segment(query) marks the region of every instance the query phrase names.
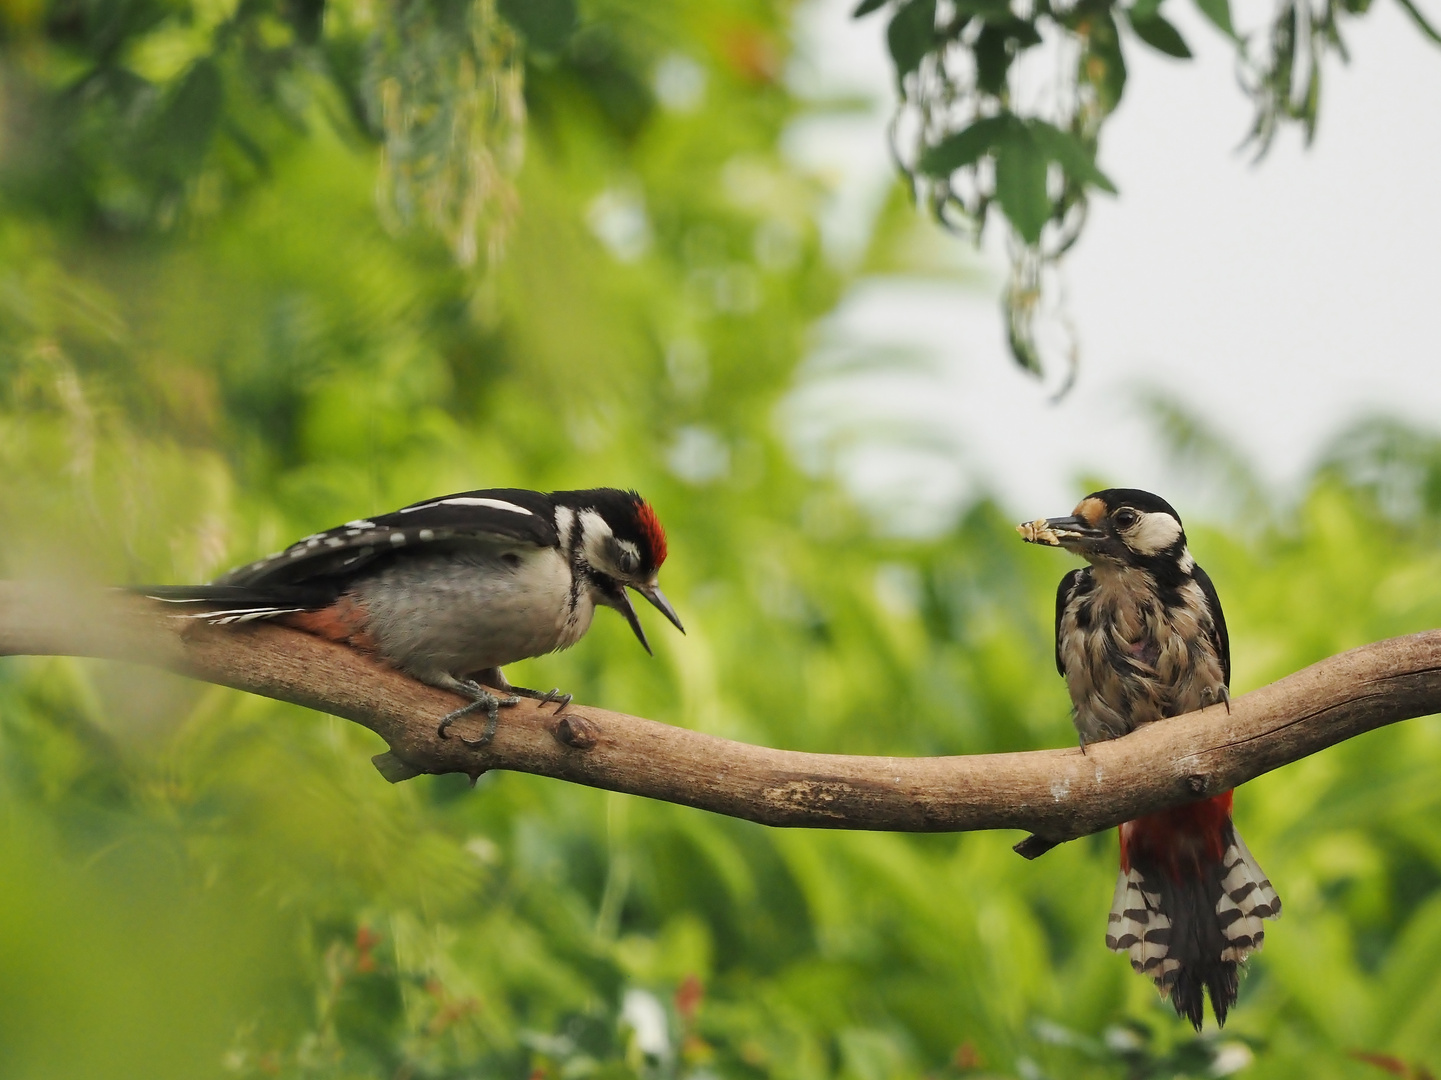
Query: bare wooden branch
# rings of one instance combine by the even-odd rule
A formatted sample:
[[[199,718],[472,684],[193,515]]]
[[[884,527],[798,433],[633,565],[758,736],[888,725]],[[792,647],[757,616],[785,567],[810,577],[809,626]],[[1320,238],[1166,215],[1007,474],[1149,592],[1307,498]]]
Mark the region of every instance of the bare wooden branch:
[[[572,705],[561,714],[528,700],[504,711],[495,740],[478,752],[436,734],[436,720],[458,704],[454,696],[418,683],[354,651],[290,629],[263,624],[224,628],[176,618],[163,605],[117,591],[68,596],[52,589],[0,582],[0,655],[36,654],[88,656],[137,662],[324,711],[359,723],[381,735],[398,761],[421,773],[478,773],[504,768],[682,804],[775,826],[908,831],[1026,830],[1036,835],[1017,847],[1027,855],[1149,812],[1220,792],[1361,733],[1389,723],[1441,711],[1441,629],[1372,644],[1333,657],[1224,704],[1087,748],[933,758],[870,757],[806,753],[753,746],[586,705]]]

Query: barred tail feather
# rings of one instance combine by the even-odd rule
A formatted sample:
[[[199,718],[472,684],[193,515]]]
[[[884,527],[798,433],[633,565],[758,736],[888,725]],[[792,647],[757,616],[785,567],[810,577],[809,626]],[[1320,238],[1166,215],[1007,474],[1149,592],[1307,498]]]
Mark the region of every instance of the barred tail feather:
[[[1132,852],[1129,865],[1121,871],[1108,921],[1107,948],[1127,954],[1134,970],[1153,979],[1159,991],[1169,998],[1178,1013],[1200,1030],[1207,996],[1220,1026],[1238,995],[1240,964],[1263,944],[1263,920],[1280,917],[1281,903],[1274,889],[1228,819],[1223,825],[1220,861],[1187,861],[1186,874],[1176,874],[1176,864],[1166,865],[1142,851]]]
[[[1271,884],[1240,836],[1232,830],[1232,843],[1225,851],[1222,860],[1221,894],[1216,906],[1216,912],[1227,941],[1227,948],[1220,954],[1223,960],[1243,962],[1250,953],[1261,948],[1264,938],[1263,920],[1280,918],[1281,901]]]
[[[1127,953],[1135,972],[1154,978],[1160,987],[1174,977],[1181,962],[1170,955],[1172,921],[1162,909],[1160,892],[1149,890],[1140,870],[1133,868],[1121,871],[1108,921],[1106,944],[1111,951]]]

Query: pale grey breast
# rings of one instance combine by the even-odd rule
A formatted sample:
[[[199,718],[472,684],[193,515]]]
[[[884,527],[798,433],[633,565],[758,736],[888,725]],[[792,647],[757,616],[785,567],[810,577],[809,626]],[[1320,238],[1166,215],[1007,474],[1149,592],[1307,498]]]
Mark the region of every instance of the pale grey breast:
[[[595,606],[586,591],[574,592],[567,560],[558,549],[499,544],[470,544],[434,554],[418,554],[389,565],[357,580],[353,590],[366,606],[383,657],[420,678],[441,673],[461,677],[570,646],[587,630]]]

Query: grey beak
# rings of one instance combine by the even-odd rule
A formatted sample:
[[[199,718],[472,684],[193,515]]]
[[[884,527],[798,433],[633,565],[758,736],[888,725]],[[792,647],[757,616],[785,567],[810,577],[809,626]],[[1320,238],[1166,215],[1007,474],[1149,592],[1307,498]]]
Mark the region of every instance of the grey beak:
[[[654,655],[641,624],[624,586],[615,581],[614,592],[608,592],[608,603],[624,616],[638,639],[649,654]],[[666,616],[669,621],[684,633],[684,629],[678,616],[669,602],[657,586],[652,584],[631,586]]]
[[[636,586],[636,591],[643,596],[655,607],[684,635],[685,631],[680,619],[668,600],[655,584]]]
[[[650,647],[636,612],[623,586],[618,586],[612,598],[614,607],[624,615],[633,631],[648,654],[653,655],[653,651]]]
[[[1059,536],[1063,538],[1071,537],[1092,538],[1103,535],[1102,531],[1095,528],[1086,520],[1078,516],[1071,516],[1051,518],[1046,519],[1046,525]]]

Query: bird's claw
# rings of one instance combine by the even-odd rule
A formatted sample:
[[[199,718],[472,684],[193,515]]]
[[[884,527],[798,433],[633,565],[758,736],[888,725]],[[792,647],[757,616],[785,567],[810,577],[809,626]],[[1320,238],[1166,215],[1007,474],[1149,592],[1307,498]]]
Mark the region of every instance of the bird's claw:
[[[1229,688],[1223,685],[1218,688],[1206,688],[1202,690],[1201,695],[1202,700],[1205,705],[1213,705],[1219,702],[1225,704],[1226,710],[1229,716],[1231,711]]]
[[[573,700],[573,695],[560,693],[558,686],[546,692],[542,692],[522,687],[510,686],[511,692],[537,701],[538,705],[542,705],[553,702],[557,704],[553,714],[559,715]]]

